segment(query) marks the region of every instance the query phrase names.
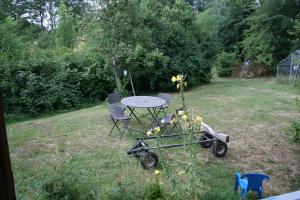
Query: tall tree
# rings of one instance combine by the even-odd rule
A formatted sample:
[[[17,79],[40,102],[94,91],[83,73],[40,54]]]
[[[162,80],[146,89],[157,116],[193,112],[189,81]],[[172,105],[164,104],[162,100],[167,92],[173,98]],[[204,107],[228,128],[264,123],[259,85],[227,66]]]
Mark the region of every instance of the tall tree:
[[[19,31],[19,26],[16,21],[14,21],[11,17],[7,17],[4,21],[0,22],[0,63],[1,67],[10,63],[14,62],[20,58],[22,53],[22,47],[21,38],[17,35],[18,29]]]
[[[75,26],[74,17],[72,10],[72,7],[68,8],[65,5],[63,0],[61,0],[59,8],[58,15],[59,19],[58,20],[58,24],[57,29],[55,34],[56,40],[56,44],[58,47],[62,47],[73,48],[75,44],[76,36]]]
[[[9,16],[14,17],[15,17],[15,12],[14,14],[15,8],[15,7],[13,3],[11,2],[13,1],[7,0],[1,0],[0,3],[0,21],[5,19],[5,18]]]
[[[108,0],[104,1],[103,0],[101,5],[102,9],[94,20],[95,20],[94,29],[92,33],[92,40],[91,45],[104,57],[107,66],[111,68],[115,79],[118,90],[122,90],[121,72],[122,64],[126,63],[124,61],[130,52],[134,51],[134,47],[132,44],[133,31],[139,26],[141,19],[138,14],[138,1],[111,1]]]
[[[291,29],[293,20],[296,16],[300,8],[300,3],[296,0],[267,0],[261,1],[260,5],[255,7],[255,12],[247,19],[247,23],[249,27],[245,32],[244,36],[245,36],[244,40],[242,41],[243,49],[245,55],[247,59],[251,59],[257,62],[262,63],[270,67],[270,70],[275,70],[275,65],[279,60],[283,58],[289,53],[291,45],[290,41],[291,37],[287,31]]]
[[[254,12],[253,6],[255,2],[254,0],[227,0],[225,1],[217,1],[217,5],[219,5],[220,9],[221,18],[223,20],[219,29],[219,37],[223,44],[224,49],[228,52],[232,52],[235,51],[237,55],[241,55],[241,49],[239,48],[239,44],[243,39],[243,32],[248,28],[248,24],[244,20]]]
[[[101,11],[93,14],[93,27],[91,31],[90,43],[94,51],[97,51],[105,60],[106,65],[112,70],[116,83],[117,89],[122,89],[122,80],[121,73],[124,68],[129,69],[134,72],[133,77],[137,83],[138,87],[144,90],[163,88],[167,89],[171,87],[168,77],[176,73],[188,73],[191,83],[196,83],[209,80],[210,69],[203,57],[203,53],[197,37],[197,31],[199,27],[195,25],[196,18],[192,8],[183,0],[177,0],[174,4],[168,0],[163,1],[143,0],[145,1],[128,0],[122,1],[103,1],[104,5],[100,5]]]
[[[293,38],[292,41],[293,45],[292,49],[299,49],[300,47],[300,12],[297,17],[293,22],[293,26],[290,32],[290,34]]]

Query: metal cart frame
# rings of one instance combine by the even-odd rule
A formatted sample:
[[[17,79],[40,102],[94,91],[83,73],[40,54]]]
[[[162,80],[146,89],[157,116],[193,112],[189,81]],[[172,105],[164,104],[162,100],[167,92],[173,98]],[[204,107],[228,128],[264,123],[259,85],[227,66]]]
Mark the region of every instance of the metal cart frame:
[[[167,148],[180,147],[186,145],[200,144],[204,148],[208,148],[212,147],[213,154],[217,157],[223,157],[226,155],[228,148],[227,144],[229,141],[229,136],[222,133],[216,133],[208,124],[201,123],[203,130],[192,134],[201,134],[198,140],[193,141],[188,143],[182,143],[163,145],[158,146],[154,147],[149,147],[145,141],[146,140],[157,139],[157,137],[164,138],[170,138],[183,136],[188,134],[181,133],[177,134],[168,134],[157,136],[153,136],[149,137],[146,135],[141,138],[137,138],[138,141],[131,147],[127,153],[128,155],[132,155],[140,159],[141,166],[145,169],[152,169],[157,167],[158,163],[158,156],[154,153],[149,151],[161,148]]]

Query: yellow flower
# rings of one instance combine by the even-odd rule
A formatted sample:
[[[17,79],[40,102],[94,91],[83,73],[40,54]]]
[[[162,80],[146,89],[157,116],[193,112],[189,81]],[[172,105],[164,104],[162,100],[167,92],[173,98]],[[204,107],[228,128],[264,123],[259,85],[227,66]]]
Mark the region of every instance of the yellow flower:
[[[197,116],[196,115],[195,121],[196,123],[201,124],[203,119],[201,118],[203,117]]]
[[[155,175],[159,175],[161,172],[159,170],[155,170]]]
[[[178,89],[180,88],[180,84],[178,83],[176,86],[177,90]]]
[[[154,129],[156,133],[160,132],[160,127],[157,127]]]
[[[180,116],[184,115],[184,111],[180,110],[179,112],[178,110],[178,115]]]
[[[187,115],[183,115],[182,117],[185,121],[189,118],[188,117]]]
[[[184,173],[184,172],[185,171],[181,170],[176,174],[181,175],[185,174]]]
[[[183,127],[186,129],[187,129],[191,128],[190,123],[186,121],[187,122],[183,123]]]
[[[184,86],[187,87],[187,82],[184,82]]]
[[[148,137],[152,135],[153,133],[150,129],[147,133],[147,135]]]
[[[171,121],[171,124],[175,124],[176,122],[176,117],[173,117]]]
[[[174,75],[171,79],[171,80],[174,84],[177,80],[177,79]]]
[[[183,75],[177,75],[177,81],[182,81],[183,79]]]

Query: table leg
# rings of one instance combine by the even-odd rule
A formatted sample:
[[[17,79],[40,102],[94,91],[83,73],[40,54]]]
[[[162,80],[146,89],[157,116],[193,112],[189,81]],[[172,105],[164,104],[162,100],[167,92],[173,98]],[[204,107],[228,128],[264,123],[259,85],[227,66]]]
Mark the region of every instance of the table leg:
[[[158,112],[155,111],[155,107],[154,109],[153,107],[151,112],[151,108],[147,108],[149,113],[150,113],[150,114],[152,118],[152,125],[157,123],[158,119],[158,115],[161,109],[161,107]]]
[[[138,118],[134,112],[134,108],[127,106],[130,111],[130,115],[129,116],[133,115],[137,120],[139,123],[142,123]]]
[[[153,111],[155,114],[155,118],[158,120],[159,113],[163,110],[163,106],[159,107],[159,108],[157,112],[155,111],[158,109],[154,108],[153,107]]]

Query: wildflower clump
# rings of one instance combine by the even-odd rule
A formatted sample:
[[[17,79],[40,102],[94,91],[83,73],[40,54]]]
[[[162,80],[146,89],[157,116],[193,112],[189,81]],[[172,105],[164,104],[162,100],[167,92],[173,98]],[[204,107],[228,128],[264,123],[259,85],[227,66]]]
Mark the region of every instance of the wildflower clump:
[[[176,87],[177,89],[181,89],[182,86],[187,87],[187,82],[184,82],[185,76],[184,76],[180,74],[179,74],[175,77],[174,75],[171,79],[171,80],[173,83],[177,83]]]
[[[177,172],[177,176],[184,176],[189,182],[189,186],[185,188],[180,187],[180,178],[175,183],[174,188],[178,187],[181,188],[184,193],[192,197],[196,197],[198,190],[196,186],[197,178],[195,166],[196,164],[196,155],[193,148],[191,144],[194,142],[195,138],[194,134],[199,132],[203,119],[201,116],[191,114],[187,111],[185,99],[184,90],[188,85],[185,81],[186,76],[181,74],[172,77],[171,80],[176,87],[179,91],[180,96],[181,100],[181,108],[177,112],[177,119],[176,124],[177,122],[183,134],[184,146],[184,151],[188,154],[189,160],[185,170],[182,170],[183,165],[179,167],[182,169]],[[174,122],[176,119],[174,116]],[[181,193],[179,196],[183,195]]]
[[[147,133],[148,138],[150,136],[152,136],[157,135],[160,131],[160,127],[154,127],[156,128],[151,128]]]
[[[155,170],[155,175],[160,175],[161,171],[159,170]]]

